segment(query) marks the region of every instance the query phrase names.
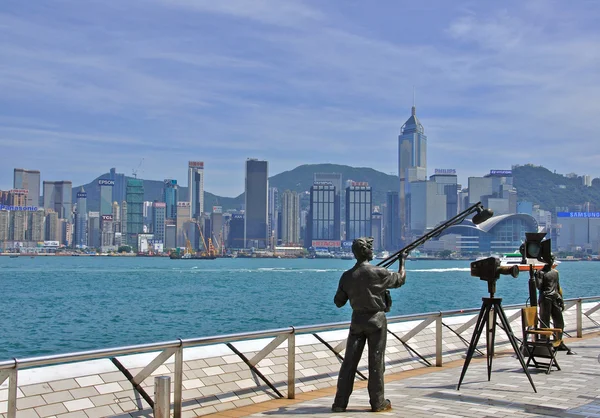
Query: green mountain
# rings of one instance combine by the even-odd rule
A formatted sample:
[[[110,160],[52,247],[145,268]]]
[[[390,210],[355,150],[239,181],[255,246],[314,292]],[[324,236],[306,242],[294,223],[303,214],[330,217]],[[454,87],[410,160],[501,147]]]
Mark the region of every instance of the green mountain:
[[[594,211],[600,209],[600,179],[594,179],[591,187],[583,185],[583,180],[582,176],[578,176],[566,177],[562,174],[558,174],[540,166],[526,165],[513,167],[513,184],[517,191],[519,201],[530,201],[535,204],[539,204],[542,209],[549,210],[555,212],[557,208],[565,208],[580,205],[590,204],[589,210]]]
[[[584,186],[581,176],[566,177],[539,166],[523,165],[513,167],[513,182],[518,194],[519,201],[530,201],[546,210],[554,211],[558,208],[572,207],[590,202],[590,210],[600,209],[600,179],[594,179],[591,187]],[[315,173],[341,173],[343,184],[349,180],[369,183],[373,190],[373,205],[382,205],[386,200],[386,195],[389,190],[396,190],[399,184],[398,176],[386,174],[370,168],[331,164],[312,164],[299,166],[291,170],[280,173],[269,178],[269,186],[278,188],[280,192],[289,190],[301,193],[310,190]],[[209,212],[213,206],[222,206],[224,211],[240,209],[244,202],[244,193],[234,197],[221,197],[205,191],[205,207]],[[108,177],[109,173],[104,173],[83,187],[88,194],[88,211],[99,211],[99,192],[98,179]],[[144,197],[145,201],[162,200],[163,181],[151,180],[144,180]],[[187,200],[187,187],[180,187],[180,200]],[[76,202],[76,194],[80,186],[73,187],[73,202]]]

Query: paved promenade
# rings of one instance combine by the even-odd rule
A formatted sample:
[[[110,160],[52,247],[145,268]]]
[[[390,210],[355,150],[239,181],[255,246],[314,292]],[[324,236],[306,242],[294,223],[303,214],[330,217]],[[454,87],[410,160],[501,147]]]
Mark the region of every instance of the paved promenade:
[[[533,368],[529,369],[538,393],[534,392],[513,351],[500,353],[494,360],[491,381],[487,380],[485,357],[474,358],[468,369],[459,391],[455,390],[464,362],[460,360],[445,364],[442,368],[425,368],[389,375],[386,384],[386,397],[392,401],[393,410],[376,414],[397,417],[541,417],[549,416],[566,417],[600,417],[600,332],[578,339],[566,340],[576,355],[568,355],[564,352],[559,352],[558,359],[562,371],[553,370],[548,376],[542,370]],[[357,381],[346,413],[332,413],[330,408],[335,392],[334,388],[321,389],[308,393],[299,394],[295,400],[276,400],[209,415],[213,418],[249,416],[274,418],[295,415],[307,417],[374,417],[369,408],[366,382]]]

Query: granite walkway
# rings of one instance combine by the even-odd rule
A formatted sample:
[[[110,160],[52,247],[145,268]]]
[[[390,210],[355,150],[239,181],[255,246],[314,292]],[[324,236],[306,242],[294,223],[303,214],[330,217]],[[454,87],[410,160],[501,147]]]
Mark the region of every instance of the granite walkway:
[[[392,401],[393,410],[376,414],[398,417],[542,417],[550,416],[565,417],[600,417],[600,333],[595,333],[580,339],[571,339],[566,342],[577,355],[568,355],[564,352],[559,352],[558,359],[562,371],[552,371],[548,376],[541,370],[533,368],[529,369],[538,393],[534,392],[514,353],[508,352],[497,355],[493,364],[491,380],[487,380],[485,357],[474,358],[467,371],[459,392],[456,388],[464,362],[460,360],[445,364],[442,368],[426,368],[388,375],[386,381],[386,397]],[[373,416],[369,409],[366,382],[357,381],[346,413],[332,413],[330,408],[335,392],[334,387],[301,394],[294,400],[275,400],[208,415],[212,418],[225,417],[232,418],[246,416],[275,418],[296,415],[324,418]]]

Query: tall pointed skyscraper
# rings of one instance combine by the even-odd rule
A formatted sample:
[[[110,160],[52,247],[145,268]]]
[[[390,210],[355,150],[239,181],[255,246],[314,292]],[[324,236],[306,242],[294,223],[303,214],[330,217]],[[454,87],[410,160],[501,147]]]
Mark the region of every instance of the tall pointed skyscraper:
[[[410,182],[423,180],[427,180],[427,171],[426,167],[427,155],[427,138],[424,133],[424,129],[416,115],[416,106],[413,104],[410,117],[401,128],[401,133],[398,138],[398,172],[400,181],[399,190],[400,225],[402,238],[406,238],[406,234],[410,223]]]

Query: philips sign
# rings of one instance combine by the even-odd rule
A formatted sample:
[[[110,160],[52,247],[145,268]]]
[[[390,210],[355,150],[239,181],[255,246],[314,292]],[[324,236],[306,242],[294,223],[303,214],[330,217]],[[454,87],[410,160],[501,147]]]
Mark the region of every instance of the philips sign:
[[[456,169],[437,169],[437,167],[434,171],[435,174],[438,175],[456,175]]]
[[[101,186],[114,186],[115,182],[114,180],[104,179],[99,179],[98,181],[98,185]]]

